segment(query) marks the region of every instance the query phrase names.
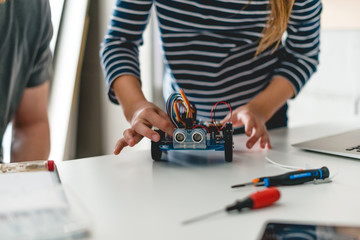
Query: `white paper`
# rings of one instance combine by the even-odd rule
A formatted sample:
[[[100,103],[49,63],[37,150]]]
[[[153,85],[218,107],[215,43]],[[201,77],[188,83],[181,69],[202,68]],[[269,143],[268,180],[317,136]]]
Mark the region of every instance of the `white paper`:
[[[59,182],[55,181],[54,178],[55,172],[43,171],[36,172],[28,172],[10,173],[0,174],[0,189],[1,195],[0,214],[22,211],[32,211],[38,209],[65,208],[67,203],[64,193]]]

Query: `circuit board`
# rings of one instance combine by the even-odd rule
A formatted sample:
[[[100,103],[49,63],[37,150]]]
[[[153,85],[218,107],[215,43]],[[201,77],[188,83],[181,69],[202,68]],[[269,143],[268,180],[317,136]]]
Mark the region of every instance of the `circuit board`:
[[[171,136],[158,129],[156,130],[160,135],[160,141],[157,142],[151,141],[151,152],[153,160],[158,161],[162,159],[162,153],[173,150],[207,150],[224,151],[224,157],[226,162],[232,162],[233,156],[233,132],[232,123],[228,121],[224,124],[220,124],[211,117],[212,121],[208,122],[202,122],[196,119],[196,107],[189,102],[183,90],[181,88],[179,93],[172,94],[167,101],[167,113],[175,127],[173,135]],[[228,105],[231,114],[231,108],[229,104],[225,102],[217,102],[214,106],[211,112],[211,116],[218,104],[224,104]]]

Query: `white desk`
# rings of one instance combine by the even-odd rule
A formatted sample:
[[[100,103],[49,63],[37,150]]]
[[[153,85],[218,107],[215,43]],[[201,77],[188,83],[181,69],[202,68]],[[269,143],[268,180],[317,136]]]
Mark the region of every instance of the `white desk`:
[[[358,178],[360,171],[360,161],[356,160],[302,151],[292,148],[290,144],[315,137],[348,130],[360,126],[353,123],[349,124],[328,124],[290,129],[279,129],[270,131],[273,149],[269,151],[235,151],[233,163],[227,163],[222,160],[223,152],[209,151],[208,159],[181,159],[171,162],[152,162],[149,151],[128,153],[117,156],[104,156],[64,162],[57,165],[63,184],[73,190],[88,211],[93,224],[93,239],[202,239],[244,239],[249,240],[257,238],[264,222],[271,219],[360,225],[360,190]],[[332,183],[315,185],[311,184],[287,187],[279,187],[281,198],[277,203],[269,207],[241,213],[228,214],[224,213],[205,220],[188,225],[181,225],[184,220],[222,208],[238,199],[242,199],[261,188],[250,187],[239,189],[230,189],[231,185],[248,181],[256,177],[283,173],[285,170],[267,162],[265,156],[279,163],[290,165],[304,166],[307,164],[312,168],[327,166],[331,173],[339,171]],[[242,135],[234,137],[235,149],[242,148],[246,139]]]

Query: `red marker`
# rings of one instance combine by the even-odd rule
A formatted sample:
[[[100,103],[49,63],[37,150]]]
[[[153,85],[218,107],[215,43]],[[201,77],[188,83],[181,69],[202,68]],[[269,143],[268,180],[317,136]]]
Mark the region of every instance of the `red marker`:
[[[237,201],[233,204],[226,207],[225,210],[227,212],[235,210],[241,211],[243,209],[256,209],[265,207],[270,205],[277,201],[280,197],[280,193],[278,189],[274,187],[272,187],[256,192],[252,194],[247,198],[243,200],[239,201]],[[203,219],[210,216],[224,211],[224,209],[217,211],[184,221],[183,224],[187,224],[195,222]]]

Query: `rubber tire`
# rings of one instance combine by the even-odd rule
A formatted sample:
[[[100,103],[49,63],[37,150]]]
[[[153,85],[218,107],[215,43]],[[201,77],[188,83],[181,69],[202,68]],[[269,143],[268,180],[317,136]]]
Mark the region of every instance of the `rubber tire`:
[[[151,156],[154,161],[161,161],[162,156],[162,152],[159,146],[165,135],[161,130],[154,130],[160,134],[160,140],[159,142],[155,142],[151,141]]]
[[[233,158],[233,140],[232,129],[232,125],[231,123],[227,123],[223,131],[224,141],[224,149],[225,161],[228,162],[232,162]]]

